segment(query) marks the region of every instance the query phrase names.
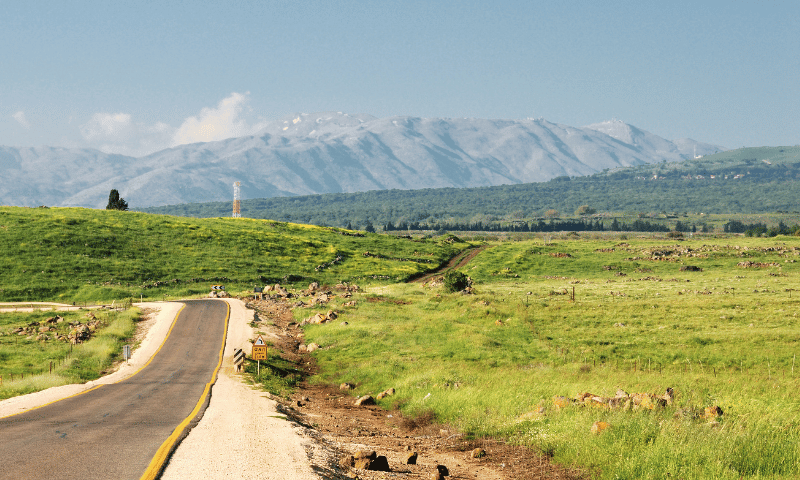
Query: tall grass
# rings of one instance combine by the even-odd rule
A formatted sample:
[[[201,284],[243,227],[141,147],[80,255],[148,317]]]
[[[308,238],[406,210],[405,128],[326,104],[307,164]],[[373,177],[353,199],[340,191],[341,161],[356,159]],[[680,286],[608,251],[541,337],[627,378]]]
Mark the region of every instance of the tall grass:
[[[597,478],[796,478],[800,473],[800,371],[794,371],[800,333],[796,317],[800,276],[796,259],[800,250],[800,241],[793,238],[678,241],[672,239],[596,240],[506,243],[486,250],[463,270],[475,280],[476,295],[451,294],[417,285],[396,285],[362,297],[355,308],[340,309],[348,324],[308,325],[305,337],[329,348],[315,352],[322,368],[321,381],[358,383],[357,393],[375,393],[394,386],[398,394],[382,402],[386,406],[398,405],[410,414],[432,410],[440,420],[455,424],[472,436],[498,436],[541,450],[563,464],[579,466]],[[674,406],[652,410],[601,409],[574,405],[558,408],[554,396],[576,397],[584,392],[611,397],[618,390],[662,394],[668,386],[677,392]],[[612,427],[598,436],[589,432],[594,421],[607,421]],[[705,418],[704,407],[719,406],[724,413],[720,418]],[[767,265],[755,268],[738,266],[743,260]],[[683,264],[701,267],[703,271],[680,271]],[[652,252],[676,251],[665,259]]]

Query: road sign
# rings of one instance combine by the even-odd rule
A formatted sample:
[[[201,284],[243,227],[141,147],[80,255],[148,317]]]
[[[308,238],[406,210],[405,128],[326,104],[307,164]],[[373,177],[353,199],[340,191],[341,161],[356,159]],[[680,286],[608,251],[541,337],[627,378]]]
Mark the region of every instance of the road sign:
[[[212,290],[225,290],[225,289],[224,285],[211,285]]]
[[[131,346],[129,345],[124,345],[123,348],[123,357],[126,362],[131,358]]]
[[[252,352],[252,356],[253,360],[267,360],[267,346],[264,341],[260,335],[256,340],[253,345]]]

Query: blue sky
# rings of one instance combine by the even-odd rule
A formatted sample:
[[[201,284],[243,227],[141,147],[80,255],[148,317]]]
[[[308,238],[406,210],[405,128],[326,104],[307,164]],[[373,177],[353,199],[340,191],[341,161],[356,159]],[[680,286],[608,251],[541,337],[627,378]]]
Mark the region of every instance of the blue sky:
[[[539,2],[535,1],[291,1],[181,2],[35,1],[0,1],[0,145],[89,147],[137,155],[178,144],[253,133],[266,122],[299,112],[340,111],[378,116],[459,117],[519,119],[535,116],[576,127],[616,118],[668,139],[689,138],[729,147],[800,144],[800,2],[622,1]]]

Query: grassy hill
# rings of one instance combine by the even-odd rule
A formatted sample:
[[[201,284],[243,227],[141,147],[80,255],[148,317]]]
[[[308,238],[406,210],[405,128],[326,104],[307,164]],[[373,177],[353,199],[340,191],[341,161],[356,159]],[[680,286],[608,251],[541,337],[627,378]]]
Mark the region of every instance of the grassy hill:
[[[466,244],[428,240],[413,240],[335,229],[243,218],[193,219],[129,212],[65,208],[36,208],[0,207],[0,301],[22,301],[47,300],[71,302],[107,301],[140,297],[160,299],[165,295],[195,295],[208,293],[211,284],[224,284],[229,291],[252,291],[252,287],[275,283],[290,284],[357,282],[398,281],[438,267]]]
[[[711,214],[745,213],[751,214],[800,211],[797,200],[800,196],[800,147],[765,147],[739,149],[677,163],[664,163],[608,171],[587,177],[560,177],[549,182],[462,189],[388,190],[346,194],[333,194],[241,200],[242,216],[253,218],[268,218],[308,224],[363,228],[370,223],[378,228],[389,223],[462,224],[500,225],[543,218],[549,209],[568,217],[582,205],[587,205],[599,212],[634,213],[689,212]],[[147,212],[196,217],[230,216],[231,202],[217,202],[148,208]]]

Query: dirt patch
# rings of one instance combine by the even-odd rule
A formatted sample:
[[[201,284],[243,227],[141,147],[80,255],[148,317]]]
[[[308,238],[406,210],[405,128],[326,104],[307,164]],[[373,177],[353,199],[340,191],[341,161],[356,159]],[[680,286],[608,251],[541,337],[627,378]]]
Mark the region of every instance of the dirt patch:
[[[280,410],[298,423],[311,428],[320,435],[320,439],[340,458],[366,450],[387,458],[391,473],[387,478],[387,473],[335,466],[324,473],[323,478],[358,478],[366,480],[391,478],[408,479],[431,479],[437,465],[446,465],[451,479],[511,480],[516,479],[577,479],[584,478],[581,474],[552,464],[547,457],[528,448],[508,445],[503,442],[490,439],[469,440],[462,433],[448,425],[437,423],[432,415],[407,419],[399,410],[384,410],[377,406],[355,406],[356,398],[336,385],[312,384],[304,380],[295,394],[289,399],[277,399],[281,404]],[[284,359],[291,361],[309,377],[318,372],[313,356],[298,352],[298,347],[303,341],[302,331],[293,318],[290,307],[282,299],[250,301],[247,308],[253,308],[260,320],[256,330],[269,331],[277,335],[272,341]],[[408,465],[406,459],[413,451],[418,453],[416,464]],[[484,448],[485,455],[473,459],[471,453],[476,448]]]
[[[489,247],[487,244],[480,246],[465,250],[455,256],[444,266],[434,272],[425,274],[424,275],[412,280],[413,283],[426,283],[438,277],[440,277],[449,270],[463,267],[482,251]]]

